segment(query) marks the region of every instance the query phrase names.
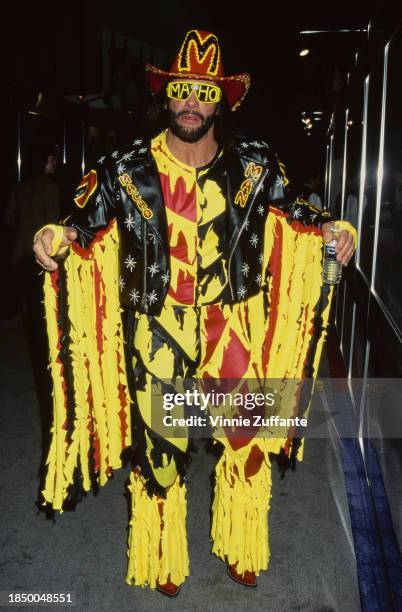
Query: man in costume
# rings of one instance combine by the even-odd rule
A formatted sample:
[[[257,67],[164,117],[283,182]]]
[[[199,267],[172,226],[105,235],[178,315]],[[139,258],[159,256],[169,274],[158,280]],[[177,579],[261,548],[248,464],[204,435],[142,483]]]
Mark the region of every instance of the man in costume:
[[[188,435],[162,436],[153,422],[153,389],[184,379],[221,380],[314,378],[317,370],[333,290],[321,280],[323,238],[330,238],[331,216],[302,201],[289,200],[283,168],[268,145],[260,140],[239,137],[222,146],[215,138],[214,124],[224,98],[232,111],[244,100],[251,80],[247,74],[224,77],[218,38],[210,32],[189,31],[168,73],[153,66],[146,67],[152,92],[165,96],[164,104],[169,116],[169,128],[148,142],[141,138],[99,160],[97,167],[84,177],[76,192],[75,209],[62,226],[47,226],[36,235],[34,249],[37,260],[48,272],[45,289],[54,391],[54,426],[43,498],[56,509],[94,486],[105,483],[114,468],[120,467],[123,449],[134,461],[131,476],[132,513],[129,538],[127,583],[155,588],[170,596],[176,595],[189,572],[186,532],[186,490],[184,479],[189,458]],[[227,429],[218,441],[223,451],[217,465],[211,529],[212,551],[227,563],[229,577],[245,586],[256,586],[256,576],[269,565],[268,520],[271,480],[269,452],[300,460],[303,448],[294,431],[283,437],[258,437],[254,429],[235,436]],[[345,222],[338,238],[337,257],[345,266],[354,252],[354,229]],[[68,252],[68,256],[61,266],[52,257]]]

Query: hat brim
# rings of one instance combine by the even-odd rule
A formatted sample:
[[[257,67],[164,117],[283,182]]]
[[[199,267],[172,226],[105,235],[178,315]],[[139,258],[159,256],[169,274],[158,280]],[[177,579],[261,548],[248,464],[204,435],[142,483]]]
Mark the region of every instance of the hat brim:
[[[153,65],[147,63],[146,68],[146,73],[151,89],[155,94],[159,93],[170,80],[175,79],[208,80],[218,84],[221,88],[228,102],[230,109],[233,111],[237,109],[244,99],[250,86],[251,79],[249,74],[245,73],[224,77],[210,77],[203,75],[188,73],[184,74],[164,71]]]

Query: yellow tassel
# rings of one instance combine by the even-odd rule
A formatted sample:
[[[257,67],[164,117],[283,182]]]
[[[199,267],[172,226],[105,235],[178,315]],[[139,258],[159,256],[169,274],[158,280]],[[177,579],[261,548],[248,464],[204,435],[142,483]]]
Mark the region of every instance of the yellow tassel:
[[[125,371],[123,337],[117,281],[118,277],[118,240],[117,227],[115,222],[99,243],[95,243],[89,257],[85,259],[71,250],[65,264],[68,298],[68,315],[71,327],[69,347],[74,377],[74,424],[70,445],[66,445],[66,412],[62,364],[58,360],[57,296],[52,286],[50,274],[45,276],[45,305],[50,348],[50,364],[53,380],[54,416],[52,441],[47,462],[47,475],[43,493],[45,501],[51,503],[54,509],[60,510],[74,478],[74,471],[79,465],[82,475],[82,484],[85,491],[89,491],[91,484],[89,466],[89,457],[92,432],[99,442],[99,471],[98,478],[100,485],[106,484],[112,469],[121,467],[120,455],[122,450],[131,443],[130,402]],[[102,349],[99,353],[96,333],[96,313],[99,306],[104,307],[100,325]],[[95,276],[96,266],[100,276],[99,303],[95,304]],[[121,428],[121,420],[126,424],[124,437]],[[89,404],[88,392],[92,393],[92,408]],[[121,392],[124,397],[124,406],[121,401]]]
[[[241,461],[228,452],[224,452],[216,467],[216,481],[212,511],[212,519],[211,534],[213,542],[212,552],[220,558],[230,564],[237,564],[236,572],[242,574],[246,571],[253,571],[257,575],[263,570],[268,568],[269,557],[268,534],[268,514],[271,492],[271,473],[268,455],[264,452],[265,457],[258,473],[248,479],[244,477],[244,457]]]
[[[177,480],[168,490],[166,499],[162,500],[156,495],[149,497],[140,477],[132,473],[129,487],[132,497],[132,513],[129,532],[128,559],[128,565],[126,581],[129,585],[156,587],[156,583],[164,584],[169,579],[178,586],[184,582],[185,577],[189,575],[189,564],[186,531],[186,510],[185,485],[180,486]],[[163,511],[161,516],[158,508],[161,502]]]

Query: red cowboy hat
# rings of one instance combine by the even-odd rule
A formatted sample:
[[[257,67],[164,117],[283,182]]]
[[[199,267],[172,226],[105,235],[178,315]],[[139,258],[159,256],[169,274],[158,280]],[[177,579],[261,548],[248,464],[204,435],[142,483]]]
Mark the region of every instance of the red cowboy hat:
[[[248,91],[250,84],[250,75],[246,73],[225,77],[224,75],[218,38],[213,33],[197,30],[191,30],[186,35],[180,50],[168,71],[164,71],[153,65],[147,64],[146,72],[152,91],[156,94],[172,79],[193,79],[211,80],[220,86],[233,112],[240,105]]]

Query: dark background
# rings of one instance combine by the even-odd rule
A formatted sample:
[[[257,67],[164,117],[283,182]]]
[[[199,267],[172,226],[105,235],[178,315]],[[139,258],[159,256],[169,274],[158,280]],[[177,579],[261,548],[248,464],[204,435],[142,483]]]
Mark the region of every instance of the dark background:
[[[226,75],[249,71],[252,78],[251,88],[242,106],[229,116],[242,133],[267,140],[285,163],[288,175],[297,185],[318,169],[324,176],[326,144],[331,117],[346,88],[347,76],[354,66],[356,52],[367,44],[368,35],[380,47],[382,41],[396,26],[400,14],[390,3],[378,1],[324,3],[320,2],[288,3],[255,1],[238,5],[233,2],[162,0],[143,3],[125,0],[117,2],[88,0],[60,3],[45,1],[38,3],[12,3],[3,22],[3,79],[6,107],[2,129],[3,144],[6,154],[3,170],[3,194],[0,211],[4,210],[11,190],[18,180],[24,180],[32,173],[34,153],[45,144],[57,144],[62,160],[63,148],[67,142],[67,165],[59,164],[63,213],[67,213],[75,186],[82,176],[83,134],[85,143],[85,172],[103,154],[122,144],[126,144],[143,132],[145,111],[151,99],[143,68],[148,61],[167,69],[190,28],[212,30],[220,39]],[[12,232],[3,229],[0,250],[2,275],[15,283],[10,267],[9,255],[14,239]],[[302,122],[302,113],[311,114],[314,110],[322,113],[320,121],[313,121],[313,128],[308,132]],[[21,168],[18,174],[17,158],[18,128],[21,147]],[[0,308],[7,313],[15,308],[4,300]],[[310,49],[309,55],[300,58],[299,51],[305,47]],[[318,34],[300,34],[304,30],[325,30]]]
[[[220,37],[226,74],[251,72],[252,86],[245,105],[236,112],[236,121],[244,131],[268,138],[290,165],[293,172],[299,172],[298,166],[307,158],[323,165],[323,140],[335,99],[340,92],[353,63],[355,53],[367,37],[367,32],[339,33],[340,29],[362,30],[367,28],[370,21],[379,29],[385,19],[390,20],[387,3],[374,1],[325,3],[319,2],[287,3],[260,2],[242,3],[240,7],[233,2],[201,1],[138,2],[122,0],[117,3],[87,0],[79,3],[58,3],[44,2],[34,6],[19,6],[14,9],[15,17],[3,26],[7,35],[11,34],[7,53],[9,109],[32,107],[42,91],[41,114],[65,116],[65,97],[106,95],[119,84],[103,82],[102,33],[104,29],[147,44],[165,52],[165,68],[177,51],[186,31],[192,28],[211,30]],[[324,111],[324,118],[308,138],[301,122],[301,111]],[[113,127],[121,123],[123,117],[110,114],[110,99],[105,99],[109,110],[92,117],[92,122]],[[124,129],[135,133],[141,123],[142,109],[123,106],[123,112],[131,111]],[[299,35],[300,30],[331,30],[327,34]],[[157,61],[150,51],[137,61]],[[306,58],[299,57],[299,50],[304,47],[312,49]],[[13,126],[11,121],[10,143],[13,143]]]

